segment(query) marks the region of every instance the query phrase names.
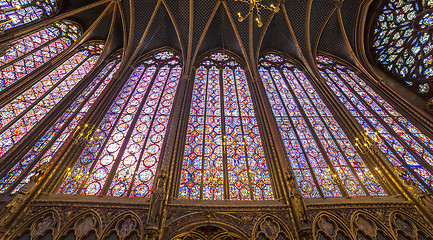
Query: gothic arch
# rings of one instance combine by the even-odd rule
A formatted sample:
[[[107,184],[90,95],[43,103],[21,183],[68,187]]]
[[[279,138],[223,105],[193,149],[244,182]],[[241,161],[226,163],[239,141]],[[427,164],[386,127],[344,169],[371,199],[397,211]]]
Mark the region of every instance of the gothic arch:
[[[416,109],[380,83],[366,74],[362,68],[356,67],[330,55],[323,54],[317,57],[318,63],[318,70],[325,82],[332,91],[344,108],[348,110],[349,116],[357,121],[358,130],[362,130],[358,134],[359,139],[365,138],[370,139],[370,145],[376,145],[381,151],[381,155],[388,159],[383,162],[390,171],[398,172],[401,168],[405,170],[402,174],[409,184],[413,183],[425,191],[432,192],[430,184],[432,176],[433,154],[432,150],[428,145],[433,141],[431,137],[431,122]],[[366,142],[364,151],[370,148]]]
[[[102,227],[102,219],[100,215],[97,211],[91,210],[87,210],[80,213],[75,216],[68,221],[62,228],[62,229],[56,237],[57,240],[68,239],[72,237],[76,239],[84,239],[90,235],[100,236],[100,234]]]
[[[313,221],[312,229],[313,235],[313,239],[317,240],[332,239],[332,240],[337,239],[353,240],[355,239],[351,233],[351,232],[347,225],[338,217],[335,214],[327,212],[322,212],[317,215]]]
[[[13,234],[8,239],[21,239],[25,237],[24,239],[43,237],[51,233],[52,239],[59,232],[61,225],[60,214],[55,210],[50,209],[42,212],[24,222],[19,228],[15,229]]]
[[[178,59],[181,64],[183,64],[183,61],[181,52],[179,50],[172,47],[166,46],[158,48],[157,48],[147,52],[143,54],[134,61],[131,65],[132,68],[135,68],[143,62],[143,61],[153,57],[158,53],[166,51],[172,52]],[[165,60],[168,61],[170,60]]]
[[[169,128],[174,104],[182,72],[182,64],[175,50],[167,48],[160,48],[142,57],[131,67],[132,71],[120,82],[115,94],[116,98],[108,104],[96,126],[96,133],[93,139],[81,154],[70,172],[79,171],[80,176],[74,179],[70,175],[59,191],[68,194],[77,194],[81,192],[87,195],[104,195],[146,197],[150,197],[150,190],[153,185],[154,178],[158,173],[166,144],[169,140],[166,136]],[[118,152],[109,150],[110,146],[119,149],[123,146],[123,150]],[[104,159],[110,159],[107,163]]]
[[[388,227],[383,224],[378,218],[371,213],[363,210],[359,210],[352,215],[350,223],[351,230],[354,236],[358,237],[358,231],[362,231],[362,234],[374,238],[378,236],[378,234],[382,234],[382,236],[386,236],[392,239],[394,234],[390,231]]]
[[[113,217],[111,221],[106,226],[104,231],[101,235],[101,239],[111,239],[112,236],[117,236],[121,240],[131,237],[137,236],[138,238],[142,237],[144,227],[143,223],[141,219],[145,219],[145,217],[141,217],[131,211],[123,212]]]
[[[230,233],[226,230],[223,228],[218,227],[211,225],[205,225],[203,226],[197,227],[188,232],[185,232],[178,235],[171,239],[174,240],[194,239],[197,240],[242,240],[242,238],[235,234]]]
[[[373,174],[366,159],[351,140],[351,133],[344,125],[344,120],[339,116],[339,112],[332,110],[333,105],[319,84],[303,68],[293,64],[291,60],[278,53],[269,52],[265,54],[259,61],[258,71],[270,105],[273,115],[270,119],[275,119],[278,130],[278,140],[281,139],[285,147],[284,159],[288,158],[293,177],[299,187],[300,192],[304,198],[354,196],[382,196],[386,195],[385,191]]]
[[[275,216],[269,215],[265,215],[258,218],[257,222],[254,226],[251,234],[253,237],[253,239],[275,239],[294,240],[292,233],[283,221],[279,218]]]
[[[212,226],[223,230],[228,233],[241,239],[249,239],[249,237],[245,230],[242,229],[242,220],[228,214],[216,213],[196,213],[198,212],[185,215],[179,218],[174,221],[167,224],[162,239],[168,239],[179,240],[174,237],[185,235],[201,227],[208,226]]]
[[[394,210],[389,217],[390,226],[391,230],[396,238],[400,239],[400,235],[402,235],[403,239],[429,239],[433,238],[433,232],[425,227],[428,226],[424,223],[422,223],[411,216],[407,213],[398,210]]]
[[[202,62],[209,56],[215,53],[220,53],[218,52],[224,53],[233,58],[234,58],[234,60],[240,64],[243,69],[247,72],[247,69],[248,71],[247,65],[243,57],[240,56],[234,52],[228,49],[224,48],[216,48],[207,51],[203,53],[195,59],[194,66],[196,67]],[[215,62],[217,61],[211,60],[209,60]]]
[[[241,58],[229,51],[219,48],[206,52],[197,59],[194,77],[190,79],[187,96],[185,101],[183,129],[180,138],[186,139],[185,144],[181,143],[180,147],[184,149],[183,154],[180,154],[179,161],[182,165],[179,169],[179,180],[180,184],[177,197],[187,199],[196,199],[219,200],[225,199],[240,200],[271,200],[275,197],[273,191],[272,178],[269,174],[269,155],[266,148],[264,129],[261,125],[260,114],[255,94],[255,86],[247,75],[245,65]]]
[[[29,89],[14,97],[0,110],[1,114],[7,113],[10,106],[17,110],[10,118],[11,122],[2,129],[2,139],[10,133],[24,124],[28,125],[27,130],[13,135],[15,142],[10,141],[3,150],[1,159],[11,159],[3,169],[1,175],[7,179],[2,182],[1,192],[15,193],[24,185],[29,182],[36,169],[44,163],[40,158],[46,153],[44,162],[49,162],[54,156],[54,152],[46,151],[51,149],[50,142],[58,141],[61,132],[65,138],[72,133],[82,116],[76,117],[81,108],[76,108],[82,103],[87,104],[89,97],[98,97],[92,94],[96,84],[89,84],[89,78],[96,70],[95,64],[100,60],[100,54],[104,46],[102,41],[89,41],[70,53],[60,64],[51,66],[52,70],[46,75],[41,73]],[[64,108],[64,103],[72,100],[78,106],[74,106],[69,109]],[[29,116],[35,120],[30,124],[26,120]],[[65,120],[73,120],[73,124],[65,124]],[[81,88],[86,87],[86,92]],[[20,108],[14,107],[20,104]],[[31,148],[36,145],[40,147]],[[18,153],[13,151],[19,149]]]

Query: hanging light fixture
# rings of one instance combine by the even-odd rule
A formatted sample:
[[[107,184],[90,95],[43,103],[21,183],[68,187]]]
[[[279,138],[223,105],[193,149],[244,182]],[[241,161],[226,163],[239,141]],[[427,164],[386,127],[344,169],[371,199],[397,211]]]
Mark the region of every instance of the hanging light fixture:
[[[262,0],[236,0],[234,1],[246,2],[244,3],[249,3],[249,10],[247,14],[243,16],[240,12],[237,13],[238,17],[238,21],[241,22],[245,20],[251,13],[252,15],[255,9],[256,14],[255,18],[254,18],[257,23],[258,28],[259,27],[263,27],[263,23],[261,19],[260,12],[261,9],[264,9],[272,11],[276,13],[279,11],[280,2],[279,2],[275,5],[276,4],[271,4],[268,6],[261,3]]]

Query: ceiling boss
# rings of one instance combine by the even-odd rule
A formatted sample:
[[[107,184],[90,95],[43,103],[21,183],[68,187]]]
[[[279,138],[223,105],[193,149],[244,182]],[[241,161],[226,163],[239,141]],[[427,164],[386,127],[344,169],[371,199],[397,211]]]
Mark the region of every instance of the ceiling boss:
[[[273,3],[268,6],[261,3],[263,1],[261,0],[236,0],[234,1],[246,2],[244,3],[249,3],[249,10],[247,14],[243,16],[240,12],[237,13],[238,17],[238,21],[241,22],[247,18],[250,14],[254,14],[254,9],[256,13],[254,18],[254,15],[253,17],[257,23],[258,28],[259,27],[263,27],[263,23],[261,19],[260,12],[261,9],[264,9],[272,11],[276,13],[279,12],[280,1],[279,0],[277,4],[273,4]]]

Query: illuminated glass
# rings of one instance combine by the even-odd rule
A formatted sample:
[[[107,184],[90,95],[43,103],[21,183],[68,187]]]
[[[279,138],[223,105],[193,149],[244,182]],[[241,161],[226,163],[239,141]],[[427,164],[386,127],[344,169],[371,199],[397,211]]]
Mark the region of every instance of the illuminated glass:
[[[361,78],[351,69],[336,62],[327,57],[321,56],[318,59],[318,65],[320,74],[325,78],[326,82],[349,111],[363,128],[368,136],[372,139],[387,158],[394,166],[402,167],[407,171],[410,178],[422,189],[432,189],[433,185],[433,178],[430,170],[433,166],[433,141],[393,108],[387,101],[380,96]]]
[[[218,52],[206,57],[196,70],[186,140],[179,198],[217,200],[225,199],[238,200],[273,200],[273,194],[257,122],[245,72],[241,66],[231,57],[224,53]]]
[[[43,28],[38,31],[2,46],[5,50],[4,55],[0,56],[0,91],[21,79],[53,58],[62,52],[81,36],[81,32],[77,24],[69,21],[63,21],[54,23],[50,26]]]
[[[0,3],[0,7],[3,11],[3,13],[0,13],[0,21],[5,23],[1,26],[4,31],[21,25],[52,16],[57,10],[57,0],[2,0]]]
[[[29,182],[35,171],[41,164],[50,162],[54,155],[63,145],[66,140],[71,134],[84,116],[112,79],[120,64],[118,60],[112,60],[107,64],[86,88],[82,91],[80,95],[75,98],[69,107],[45,133],[39,140],[21,159],[15,166],[11,168],[6,176],[2,178],[0,189],[0,194],[6,191],[10,191],[16,186],[15,190],[11,191],[14,193],[20,189],[23,185]]]
[[[384,196],[385,192],[365,164],[329,110],[303,72],[283,58],[275,54],[266,54],[259,62],[259,72],[278,125],[285,148],[301,193],[304,198],[354,196]],[[341,182],[340,187],[337,182]]]
[[[0,114],[2,117],[0,120],[0,158],[9,150],[37,125],[74,87],[80,83],[80,82],[90,71],[98,59],[103,46],[102,44],[94,42],[83,46],[59,66],[44,77],[39,81],[5,105],[0,110]]]
[[[433,4],[431,0],[388,0],[382,5],[373,28],[373,36],[372,45],[376,60],[387,70],[399,78],[403,79],[406,84],[418,93],[425,94],[431,93],[431,80],[433,76],[433,36],[432,32],[433,28]]]
[[[141,197],[150,197],[154,178],[162,150],[175,95],[180,78],[182,68],[177,56],[169,51],[163,51],[141,63],[133,72],[97,128],[94,138],[89,144],[81,155],[64,183],[58,193],[70,194],[99,195]]]

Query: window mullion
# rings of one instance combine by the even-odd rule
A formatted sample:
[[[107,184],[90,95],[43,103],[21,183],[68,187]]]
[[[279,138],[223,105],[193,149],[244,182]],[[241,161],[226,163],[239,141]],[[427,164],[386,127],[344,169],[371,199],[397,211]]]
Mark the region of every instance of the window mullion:
[[[284,103],[282,99],[283,99],[275,81],[274,77],[272,75],[270,70],[266,69],[268,72],[272,80],[272,83],[275,87],[277,93],[283,106],[284,110],[286,113],[287,119],[288,119],[290,123],[294,133],[297,139],[297,141],[299,145],[300,146],[305,159],[308,165],[309,169],[310,172],[315,184],[316,184],[316,188],[319,192],[322,198],[324,195],[316,176],[316,174],[312,170],[313,168],[307,155],[307,151],[305,150],[304,146],[301,142],[301,139],[299,135],[294,126],[296,126],[295,125],[291,116],[290,115],[286,105]]]
[[[155,121],[163,95],[164,92],[167,85],[169,81],[170,75],[172,71],[173,67],[170,67],[162,90],[161,89],[161,94],[159,97],[158,102],[156,105],[154,113],[150,122],[149,127],[147,134],[147,136],[145,137],[142,149],[140,151],[139,157],[137,160],[137,164],[135,168],[134,172],[129,188],[128,188],[126,196],[129,196],[131,192],[134,185],[134,181],[138,172],[140,164],[141,164],[142,158],[146,149],[146,145],[149,139],[151,133],[152,127]],[[147,92],[146,100],[144,99],[142,100],[143,104],[143,107],[147,99],[149,92],[148,94]],[[140,117],[141,113],[141,111],[137,113],[137,119]],[[133,124],[135,125],[131,125],[131,126],[134,130],[136,123]],[[151,85],[150,84],[149,93],[151,89],[152,91]],[[160,68],[159,70],[155,75],[159,74]],[[159,163],[159,161],[158,160],[155,164]]]
[[[281,66],[278,66],[278,70],[280,73],[286,84],[288,89],[293,97],[293,99],[297,105],[298,108],[300,113],[301,113],[302,117],[307,125],[318,147],[319,148],[324,160],[325,160],[332,175],[333,177],[334,175],[338,176],[338,173],[334,167],[331,161],[327,155],[323,145],[313,127],[310,121],[298,99],[291,86],[285,76],[281,68]],[[341,182],[337,182],[334,178],[332,181],[338,186],[341,192],[344,197],[349,196],[345,188],[342,184]]]
[[[250,197],[251,200],[254,200],[252,181],[250,169],[249,164],[249,158],[248,153],[246,147],[245,133],[243,124],[242,113],[242,109],[241,111],[239,96],[237,83],[236,76],[236,72],[234,71],[234,67],[229,69],[233,72],[233,79],[232,79],[234,83],[237,103],[237,107],[238,107],[240,123],[241,131],[241,140],[242,146],[244,150],[245,161],[247,173],[248,183],[249,183]]]
[[[5,64],[0,66],[0,71],[10,66],[15,64],[16,62],[20,61],[29,56],[30,56],[36,52],[48,46],[54,42],[62,38],[62,36],[60,35],[56,36],[56,37],[41,45],[36,48],[33,49],[21,56],[10,61]],[[25,77],[31,73],[31,71],[24,76]],[[36,67],[32,72],[37,69],[40,67]],[[43,30],[42,28],[41,32]],[[40,65],[41,66],[45,64]],[[60,29],[59,31],[61,31]],[[27,35],[26,37],[28,37]]]
[[[7,124],[1,129],[0,130],[0,134],[2,134],[14,124],[16,123],[16,121],[23,117],[28,111],[32,109],[41,101],[63,82],[73,73],[88,60],[94,55],[89,55],[79,63],[66,74],[65,74],[61,80],[57,81],[58,82],[49,88],[51,89],[49,89],[30,105],[22,112],[16,116],[15,115],[14,119]],[[65,63],[63,62],[58,66],[58,67]],[[54,69],[52,72],[55,71]]]
[[[77,191],[77,194],[80,194],[87,182],[90,176],[97,164],[99,159],[107,146],[106,146],[108,143],[114,131],[120,120],[122,115],[126,109],[128,103],[132,97],[137,87],[139,86],[141,78],[142,78],[149,66],[146,66],[143,70],[134,87],[131,91],[130,95],[125,101],[125,103],[121,110],[117,115],[117,119],[113,122],[112,127],[104,140],[102,145],[100,149],[94,159],[96,160],[91,164],[93,165],[89,168],[88,173],[83,180],[80,185],[80,186]],[[124,85],[125,85],[129,82],[129,78],[125,83]],[[111,109],[111,105],[109,109],[108,109],[106,115]],[[113,104],[117,99],[118,98],[114,99]],[[120,90],[119,94],[122,92]],[[104,120],[103,118],[102,121]]]
[[[359,177],[357,173],[354,169],[350,161],[348,160],[346,155],[345,155],[343,150],[342,150],[340,145],[332,132],[329,128],[329,127],[325,122],[324,118],[319,112],[316,106],[313,102],[309,95],[305,92],[307,92],[304,86],[305,85],[299,84],[300,86],[306,94],[306,96],[309,101],[311,105],[314,109],[317,115],[320,119],[323,125],[332,139],[332,140],[339,151],[341,156],[343,157],[347,165],[350,169],[353,175],[358,182],[358,183],[364,191],[366,195],[370,196],[370,194]],[[297,75],[293,73],[294,77],[297,79],[298,83],[301,83]],[[337,173],[337,176],[341,179]]]
[[[383,119],[382,117],[378,115],[376,111],[367,103],[365,101],[347,82],[343,81],[347,88],[351,90],[352,94],[358,96],[358,100],[362,102],[363,102],[365,107],[370,110],[369,112],[373,114],[374,118],[378,120],[381,124],[381,125],[387,129],[388,133],[392,135],[398,142],[404,146],[407,151],[411,153],[412,156],[418,160],[421,164],[422,165],[428,169],[430,173],[433,173],[433,167],[429,164],[423,159],[423,156],[421,156],[416,152],[404,141],[397,135],[391,133],[396,133]],[[338,73],[338,77],[345,79]]]
[[[427,189],[431,192],[430,187],[424,182],[426,181],[419,177],[418,173],[415,172],[407,163],[397,152],[394,148],[395,147],[390,146],[389,142],[385,139],[383,138],[381,134],[378,134],[378,136],[381,140],[394,155],[395,156],[399,159],[400,163],[405,166],[405,167],[412,175],[414,177],[418,180],[420,184],[421,184]],[[372,130],[376,131],[376,129],[368,120],[357,107],[353,107],[358,113],[359,115],[363,120]],[[350,101],[350,99],[343,90],[341,93],[345,96],[347,101]],[[332,79],[329,75],[328,73],[324,73],[327,74],[329,79]],[[335,84],[334,80],[330,80]],[[364,128],[364,125],[360,127]],[[349,104],[353,105],[350,103],[349,103]]]
[[[119,149],[113,165],[107,178],[106,177],[105,185],[102,190],[100,195],[107,195],[113,180],[116,174],[119,165],[131,136],[134,129],[135,124],[136,124],[141,112],[145,102],[148,97],[150,91],[161,68],[161,64],[159,63],[156,69],[140,103],[134,116],[124,137],[122,144]],[[144,70],[140,79],[137,84],[137,86],[139,85],[145,72]],[[131,95],[131,97],[135,94],[135,90]],[[125,104],[125,108],[126,106],[129,104]]]
[[[433,154],[433,151],[421,141],[420,141],[418,137],[414,135],[415,134],[411,132],[406,128],[408,127],[403,126],[399,120],[398,121],[397,117],[392,114],[391,115],[383,105],[378,103],[374,97],[367,91],[360,86],[347,72],[345,73],[349,75],[347,76],[352,79],[352,81],[356,83],[356,85],[370,97],[376,104],[378,106],[382,109],[383,112],[388,113],[388,117],[389,117],[407,134],[411,136],[412,140],[413,141],[414,141],[423,147],[424,150],[430,152],[428,153]],[[354,90],[352,86],[350,84],[346,84],[347,87],[352,90],[352,92],[359,96],[360,101],[361,99],[365,104],[364,98],[361,98],[358,93],[358,92]],[[379,115],[372,108],[369,104],[366,105],[373,111],[370,111],[376,114],[374,115]],[[379,117],[382,121],[383,124],[383,119]],[[419,133],[423,134],[421,131]],[[391,129],[395,132],[392,128]],[[430,166],[432,165],[427,164]],[[402,114],[401,117],[403,117]],[[412,149],[411,146],[410,149]],[[423,158],[422,155],[421,158]],[[389,124],[384,124],[387,125]]]
[[[45,145],[44,149],[39,152],[35,157],[31,164],[28,165],[19,178],[17,178],[7,191],[9,192],[14,190],[23,180],[28,175],[35,165],[39,163],[46,152],[47,152],[63,133],[64,130],[70,126],[70,124],[80,112],[82,109],[104,81],[107,76],[110,75],[113,70],[116,66],[114,63],[110,69],[100,80],[93,88],[91,92],[89,92],[85,98],[73,112],[66,120],[62,125],[62,127],[58,129],[54,137]],[[81,95],[91,83],[91,82],[84,88],[80,93]],[[28,151],[26,151],[25,154],[20,156],[19,159],[20,159],[28,154]],[[73,100],[77,101],[76,100],[80,95]],[[99,76],[95,76],[96,79]],[[66,112],[69,109],[65,109]],[[72,102],[71,107],[73,103]]]
[[[204,163],[205,159],[206,139],[206,127],[207,109],[208,89],[209,79],[209,75],[210,67],[206,68],[206,72],[205,91],[204,105],[203,120],[203,131],[202,148],[202,152],[201,161],[202,159],[201,168],[201,176],[200,181],[201,179],[200,190],[200,199],[203,199],[204,179]],[[196,84],[194,80],[193,87],[193,92],[194,90],[194,85]]]
[[[224,63],[220,63],[218,67],[219,72],[219,76],[220,98],[220,103],[221,125],[221,133],[223,137],[222,139],[223,143],[222,149],[223,151],[223,163],[224,189],[224,199],[230,199],[229,182],[228,172],[227,153],[227,147],[225,121],[225,110],[224,91],[223,70],[224,65],[221,65]]]

